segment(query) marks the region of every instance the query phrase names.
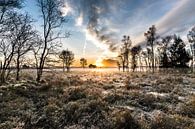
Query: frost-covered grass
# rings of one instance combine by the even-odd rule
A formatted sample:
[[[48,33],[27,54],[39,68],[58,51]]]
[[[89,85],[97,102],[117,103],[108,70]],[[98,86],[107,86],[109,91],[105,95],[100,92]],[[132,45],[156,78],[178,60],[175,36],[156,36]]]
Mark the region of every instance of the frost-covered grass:
[[[147,73],[129,73],[107,72],[91,72],[87,71],[83,72],[79,71],[79,72],[74,71],[69,73],[53,72],[45,73],[41,83],[37,83],[33,80],[35,76],[24,73],[20,82],[11,81],[7,84],[0,86],[0,129],[83,129],[89,128],[90,129],[195,129],[195,75],[193,74],[170,72]]]

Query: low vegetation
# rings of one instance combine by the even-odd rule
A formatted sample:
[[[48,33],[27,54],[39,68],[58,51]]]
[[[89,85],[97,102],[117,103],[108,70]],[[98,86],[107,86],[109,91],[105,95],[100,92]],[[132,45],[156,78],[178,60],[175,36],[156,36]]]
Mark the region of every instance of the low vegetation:
[[[80,74],[72,72],[72,73],[65,74],[55,73],[56,75],[53,80],[49,79],[53,74],[47,74],[39,84],[31,78],[28,74],[23,74],[24,80],[19,82],[10,82],[3,86],[0,87],[0,128],[3,129],[83,129],[87,128],[96,129],[165,129],[195,129],[195,110],[194,81],[194,76],[190,74],[186,75],[174,76],[177,73],[169,73],[166,76],[160,73],[150,74],[141,74],[136,73],[132,75],[124,73],[107,73],[101,74],[97,72],[88,72]]]

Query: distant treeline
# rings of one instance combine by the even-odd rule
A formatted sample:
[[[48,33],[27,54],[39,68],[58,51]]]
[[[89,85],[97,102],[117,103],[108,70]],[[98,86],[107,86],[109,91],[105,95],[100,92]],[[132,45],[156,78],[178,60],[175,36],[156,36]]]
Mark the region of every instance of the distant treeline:
[[[157,30],[155,26],[154,25],[148,29],[148,31],[143,35],[147,38],[146,39],[145,47],[140,46],[142,45],[132,46],[132,42],[130,38],[130,36],[124,36],[122,40],[122,44],[120,50],[118,58],[118,63],[119,71],[122,66],[123,71],[129,71],[130,66],[131,67],[133,71],[139,66],[141,70],[141,66],[145,66],[152,70],[154,72],[155,68],[159,67],[162,68],[186,68],[190,66],[194,67],[195,47],[195,27],[192,28],[187,35],[187,36],[189,43],[190,48],[186,50],[186,45],[179,35],[178,37],[176,34],[172,35],[163,36],[157,35]]]

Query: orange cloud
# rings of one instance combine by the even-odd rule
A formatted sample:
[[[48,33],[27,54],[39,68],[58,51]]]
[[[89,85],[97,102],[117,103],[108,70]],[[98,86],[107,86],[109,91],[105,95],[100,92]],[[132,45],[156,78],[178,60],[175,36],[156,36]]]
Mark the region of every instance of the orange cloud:
[[[104,66],[105,67],[117,67],[117,61],[113,59],[103,59],[102,63]]]

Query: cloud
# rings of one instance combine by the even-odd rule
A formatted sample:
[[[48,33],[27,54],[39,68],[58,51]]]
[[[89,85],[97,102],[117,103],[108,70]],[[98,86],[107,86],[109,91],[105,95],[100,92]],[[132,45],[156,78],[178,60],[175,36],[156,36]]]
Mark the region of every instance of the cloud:
[[[83,24],[83,15],[82,12],[76,20],[76,26],[82,26]]]
[[[162,36],[168,35],[176,33],[177,34],[181,34],[183,38],[184,36],[184,35],[188,29],[195,25],[195,20],[194,16],[195,8],[195,1],[193,0],[182,0],[180,1],[174,5],[174,7],[162,17],[156,22],[152,23],[149,24],[154,25],[156,25],[157,29],[157,33]],[[134,39],[137,43],[134,45],[141,44],[139,45],[144,45],[145,43],[145,38],[143,34],[144,32],[139,35],[135,37],[134,38]],[[148,27],[150,27],[149,25]]]
[[[159,20],[156,24],[157,28],[159,31],[159,33],[164,35],[172,33],[180,33],[187,30],[194,24],[195,24],[195,20],[194,16],[195,10],[195,1],[193,0],[183,0],[177,4],[172,10]]]
[[[145,40],[144,33],[152,24],[156,25],[159,35],[166,35],[174,33],[182,34],[195,23],[194,13],[195,11],[195,0],[165,0],[161,1],[153,0],[142,1],[138,0],[66,0],[70,11],[65,11],[66,13],[74,10],[75,26],[85,30],[86,40],[91,42],[103,51],[100,55],[98,60],[104,58],[108,55],[112,56],[116,55],[117,46],[119,43],[121,38],[123,34],[130,35],[134,45],[141,44],[141,45],[145,44]],[[84,50],[86,47],[84,45]]]
[[[65,16],[66,16],[72,13],[73,11],[73,10],[70,5],[69,5],[66,1],[61,9],[62,15]]]
[[[107,58],[109,59],[103,59],[102,64],[107,67],[116,67],[117,65],[117,60],[111,59]]]
[[[68,5],[69,4],[73,10],[75,10],[79,11],[74,14],[76,18],[75,22],[75,26],[80,26],[85,34],[86,41],[91,41],[95,46],[99,48],[103,51],[99,58],[98,57],[99,63],[108,53],[111,57],[116,50],[116,35],[118,30],[117,29],[110,26],[113,22],[110,21],[108,15],[109,15],[111,11],[111,6],[112,8],[115,4],[114,1],[117,2],[117,0],[71,0],[73,1],[69,1]],[[86,50],[86,44],[85,42],[83,49],[84,56],[85,54]]]

